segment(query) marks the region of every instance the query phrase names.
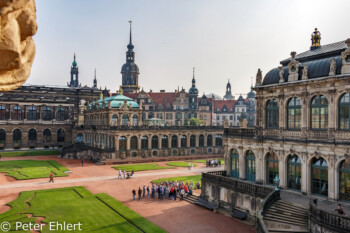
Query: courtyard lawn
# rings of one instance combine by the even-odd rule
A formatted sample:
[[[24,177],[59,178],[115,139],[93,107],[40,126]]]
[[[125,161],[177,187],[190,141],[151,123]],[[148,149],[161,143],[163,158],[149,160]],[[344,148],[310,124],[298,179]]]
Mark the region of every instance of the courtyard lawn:
[[[135,172],[138,171],[157,170],[162,169],[173,169],[173,167],[164,166],[160,166],[156,163],[151,163],[147,164],[136,164],[126,165],[112,166],[117,170],[124,170],[128,172],[132,171],[133,169]]]
[[[11,231],[16,229],[16,222],[28,223],[31,222],[46,223],[41,232],[51,232],[49,228],[49,222],[53,222],[77,224],[81,223],[81,230],[65,231],[57,231],[60,232],[94,232],[98,233],[133,232],[165,232],[164,230],[141,216],[110,196],[104,193],[93,195],[88,190],[83,187],[70,187],[68,188],[52,189],[21,192],[18,198],[7,204],[13,208],[7,212],[0,214],[0,222],[8,221],[11,225]],[[15,232],[31,232],[29,231],[20,231],[24,229],[19,229]],[[42,217],[37,219],[36,215]]]
[[[164,181],[178,181],[178,182],[182,180],[184,183],[192,181],[194,184],[198,182],[198,180],[201,185],[201,179],[202,175],[196,175],[192,176],[182,176],[166,178],[156,179],[158,180],[152,180],[151,183],[158,184],[159,184]]]
[[[30,156],[48,155],[60,155],[60,151],[56,150],[48,150],[44,151],[22,151],[4,152],[0,152],[0,155],[3,157],[13,157]]]
[[[69,176],[64,172],[70,170],[55,161],[51,161],[25,160],[14,160],[12,161],[0,161],[0,172],[7,173],[7,176],[11,176],[18,180],[34,179],[39,178],[48,178],[52,170],[53,174],[54,172],[54,177],[61,176],[59,177],[65,176]]]
[[[203,160],[205,159],[201,160],[193,160],[187,162],[201,163],[206,163],[207,160]],[[224,163],[224,159],[216,159],[221,161],[221,165],[224,165],[225,161]]]
[[[166,165],[178,167],[188,167],[189,162],[167,162]],[[194,164],[193,165],[195,167],[198,165]],[[191,165],[192,166],[192,162]]]

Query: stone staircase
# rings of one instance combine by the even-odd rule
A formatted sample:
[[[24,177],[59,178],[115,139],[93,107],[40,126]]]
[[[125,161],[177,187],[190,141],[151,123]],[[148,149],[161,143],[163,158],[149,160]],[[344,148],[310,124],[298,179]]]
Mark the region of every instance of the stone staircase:
[[[193,195],[188,195],[184,197],[184,200],[190,203],[195,204],[196,204],[199,199],[199,196]]]
[[[269,232],[277,233],[278,232],[292,232],[301,233],[308,232],[308,209],[300,205],[280,200],[278,200],[270,206],[270,207],[265,213],[263,218],[266,226]]]

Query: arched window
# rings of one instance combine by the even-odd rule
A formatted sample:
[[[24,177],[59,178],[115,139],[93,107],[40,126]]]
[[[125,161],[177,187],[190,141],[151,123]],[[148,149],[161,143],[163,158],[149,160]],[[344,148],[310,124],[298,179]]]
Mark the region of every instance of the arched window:
[[[119,151],[125,151],[126,149],[126,144],[127,144],[126,140],[127,140],[125,136],[121,136],[119,139]]]
[[[275,153],[268,153],[266,159],[266,183],[272,185],[274,185],[274,178],[279,174],[279,170],[278,157]]]
[[[212,135],[209,134],[207,137],[207,146],[210,147],[213,145],[213,139]]]
[[[231,165],[231,177],[238,178],[239,176],[239,155],[237,150],[235,149],[231,149],[230,153]]]
[[[222,136],[223,135],[219,134],[217,135],[216,136],[216,140],[215,138],[216,142],[215,144],[218,148],[218,146],[222,146]]]
[[[31,142],[36,142],[37,138],[37,131],[34,129],[30,129],[28,132],[28,140]]]
[[[328,127],[328,102],[325,96],[321,95],[319,96],[314,97],[311,103],[311,128],[314,129],[327,129]]]
[[[57,113],[56,120],[59,121],[64,121],[65,119],[65,111],[63,107],[59,107],[57,111]]]
[[[338,125],[339,129],[344,129],[349,130],[350,128],[350,95],[349,93],[345,93],[340,99],[338,109],[339,107],[338,114],[339,118]]]
[[[58,129],[57,134],[57,142],[64,142],[65,140],[65,133],[64,129]]]
[[[29,121],[33,121],[37,120],[37,111],[36,107],[32,106],[31,105],[28,109],[28,119]]]
[[[152,139],[152,149],[157,149],[158,147],[158,137],[157,136],[153,136]]]
[[[51,130],[49,129],[44,129],[43,134],[43,141],[44,143],[51,142]]]
[[[130,144],[131,150],[137,150],[138,148],[138,138],[136,136],[132,136],[130,140]]]
[[[117,126],[117,122],[118,118],[116,114],[113,114],[112,119],[112,126]]]
[[[277,100],[275,99],[271,99],[273,100],[269,100],[266,105],[266,128],[269,129],[278,129],[279,125],[279,105]]]
[[[162,147],[163,149],[168,148],[168,137],[165,135],[163,135],[162,138]]]
[[[287,108],[287,125],[288,129],[301,129],[301,103],[299,98],[296,97],[289,100]]]
[[[77,136],[77,143],[83,143],[84,141],[84,137],[82,133],[78,133]]]
[[[290,189],[297,190],[301,190],[301,159],[296,155],[289,155],[287,165],[287,187]]]
[[[6,107],[2,105],[0,105],[0,120],[6,120]]]
[[[4,129],[0,129],[0,144],[6,144],[6,131]]]
[[[178,146],[178,137],[175,135],[173,135],[171,139],[172,140],[171,142],[172,144],[171,143],[172,148],[177,148]]]
[[[19,106],[15,106],[13,107],[12,116],[12,120],[22,120],[22,108]]]
[[[142,136],[141,139],[141,149],[146,150],[148,149],[148,137],[146,136]]]
[[[127,126],[128,124],[129,119],[128,115],[124,114],[122,117],[122,124],[123,126]]]
[[[137,126],[138,124],[138,117],[135,113],[135,115],[133,115],[133,120],[132,124],[133,126]]]
[[[199,138],[199,147],[204,147],[204,135],[200,135]]]
[[[183,148],[187,147],[187,136],[183,135],[181,137],[181,148]]]
[[[191,135],[190,138],[190,147],[196,147],[196,136],[195,135]]]
[[[346,201],[350,201],[350,161],[349,159],[345,159],[341,164],[339,168],[339,179],[340,183],[339,187],[340,199]]]
[[[312,184],[312,193],[315,194],[326,196],[328,196],[328,165],[326,161],[322,158],[317,159],[316,157],[312,159],[311,167],[312,171],[311,170]]]
[[[249,181],[251,181],[255,182],[255,156],[253,152],[254,151],[248,150],[246,153],[245,159],[246,171],[246,179]]]
[[[21,143],[22,139],[22,134],[20,129],[15,129],[13,132],[13,143]]]
[[[48,121],[51,120],[51,111],[50,107],[45,106],[43,109],[43,119],[44,121]]]

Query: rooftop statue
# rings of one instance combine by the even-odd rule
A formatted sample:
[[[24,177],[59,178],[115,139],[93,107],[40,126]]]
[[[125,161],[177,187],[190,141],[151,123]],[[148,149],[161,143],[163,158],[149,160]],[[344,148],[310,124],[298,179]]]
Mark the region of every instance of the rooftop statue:
[[[4,0],[0,2],[0,14],[1,18],[0,23],[0,91],[10,91],[19,87],[28,79],[35,54],[35,45],[32,37],[37,32],[36,13],[36,9],[34,0]]]

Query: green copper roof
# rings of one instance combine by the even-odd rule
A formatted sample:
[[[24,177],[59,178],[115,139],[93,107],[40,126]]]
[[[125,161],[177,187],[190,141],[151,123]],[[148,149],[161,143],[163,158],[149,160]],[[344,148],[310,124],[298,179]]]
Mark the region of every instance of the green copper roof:
[[[100,99],[93,103],[97,104],[98,108],[102,108],[103,106],[103,102],[105,102],[105,106],[107,109],[108,105],[108,102],[111,102],[111,107],[114,108],[119,108],[119,107],[124,105],[124,101],[126,101],[126,103],[129,107],[131,105],[132,108],[139,108],[139,104],[132,99],[121,94],[118,94],[118,95],[107,97],[103,99]],[[91,108],[91,103],[89,107]]]
[[[74,55],[74,61],[72,62],[72,66],[75,67],[77,66],[76,57],[75,53]]]

